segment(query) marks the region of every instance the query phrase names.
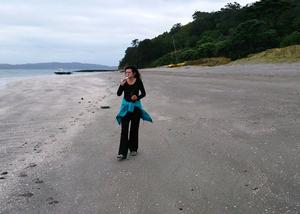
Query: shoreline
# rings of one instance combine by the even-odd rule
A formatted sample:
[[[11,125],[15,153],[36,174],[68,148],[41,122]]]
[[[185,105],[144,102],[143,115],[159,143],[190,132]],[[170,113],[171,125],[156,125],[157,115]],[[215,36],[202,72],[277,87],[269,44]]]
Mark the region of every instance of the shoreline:
[[[41,70],[39,69],[13,69],[14,72],[19,71],[16,73],[13,74],[15,75],[7,76],[8,75],[0,76],[0,90],[4,88],[9,84],[13,82],[31,79],[38,78],[48,78],[57,77],[58,75],[54,73],[56,70],[50,69],[46,69],[46,70],[41,72]],[[72,71],[72,74],[70,75],[86,75],[95,73],[97,72],[88,72]],[[111,72],[116,72],[112,70],[111,71],[107,70],[106,72],[110,73]],[[32,71],[37,72],[39,73],[31,73]],[[4,69],[5,71],[10,70],[8,69]],[[0,70],[0,75],[1,73],[1,68]],[[102,72],[98,72],[96,73],[100,73]]]

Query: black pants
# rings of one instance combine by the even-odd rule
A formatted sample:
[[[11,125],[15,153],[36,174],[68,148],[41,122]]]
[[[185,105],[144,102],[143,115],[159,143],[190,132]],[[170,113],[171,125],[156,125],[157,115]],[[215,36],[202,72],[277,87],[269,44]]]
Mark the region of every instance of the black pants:
[[[121,133],[119,150],[119,154],[121,154],[127,157],[128,148],[131,151],[137,151],[138,149],[138,136],[140,119],[141,115],[141,111],[139,108],[135,107],[133,112],[129,112],[122,118],[121,123]],[[130,130],[129,137],[128,139],[129,126],[129,122],[130,124]]]

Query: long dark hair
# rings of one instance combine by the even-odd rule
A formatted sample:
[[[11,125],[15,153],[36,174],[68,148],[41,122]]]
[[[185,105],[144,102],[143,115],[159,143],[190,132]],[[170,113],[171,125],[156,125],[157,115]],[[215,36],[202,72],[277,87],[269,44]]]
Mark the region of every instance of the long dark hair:
[[[141,80],[141,75],[137,68],[138,67],[136,67],[132,65],[128,66],[127,65],[124,69],[125,72],[127,69],[131,69],[136,79]]]

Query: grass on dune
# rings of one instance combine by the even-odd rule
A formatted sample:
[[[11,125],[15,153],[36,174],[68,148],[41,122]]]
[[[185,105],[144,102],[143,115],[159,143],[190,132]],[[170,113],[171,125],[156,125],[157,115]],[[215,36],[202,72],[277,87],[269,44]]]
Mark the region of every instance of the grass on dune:
[[[294,62],[300,62],[300,45],[293,45],[287,47],[281,48],[277,48],[269,49],[267,50],[256,54],[252,54],[245,58],[234,61],[231,64],[255,63],[273,63]]]

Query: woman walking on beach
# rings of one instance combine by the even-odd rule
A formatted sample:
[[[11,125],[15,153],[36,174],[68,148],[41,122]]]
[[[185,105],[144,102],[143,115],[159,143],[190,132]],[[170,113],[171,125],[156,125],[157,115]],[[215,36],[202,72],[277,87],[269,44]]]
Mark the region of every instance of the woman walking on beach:
[[[121,132],[119,150],[117,158],[120,160],[123,160],[127,158],[128,148],[130,151],[130,156],[136,156],[138,149],[138,138],[139,126],[140,118],[147,121],[152,122],[152,118],[143,108],[141,103],[141,99],[146,96],[146,94],[140,74],[138,70],[135,66],[128,66],[124,69],[125,71],[125,78],[121,80],[117,93],[118,96],[121,96],[124,91],[124,97],[123,97],[119,113],[116,117],[118,123],[121,124]],[[128,130],[130,125],[130,131]],[[129,139],[128,136],[128,131],[129,133]]]

